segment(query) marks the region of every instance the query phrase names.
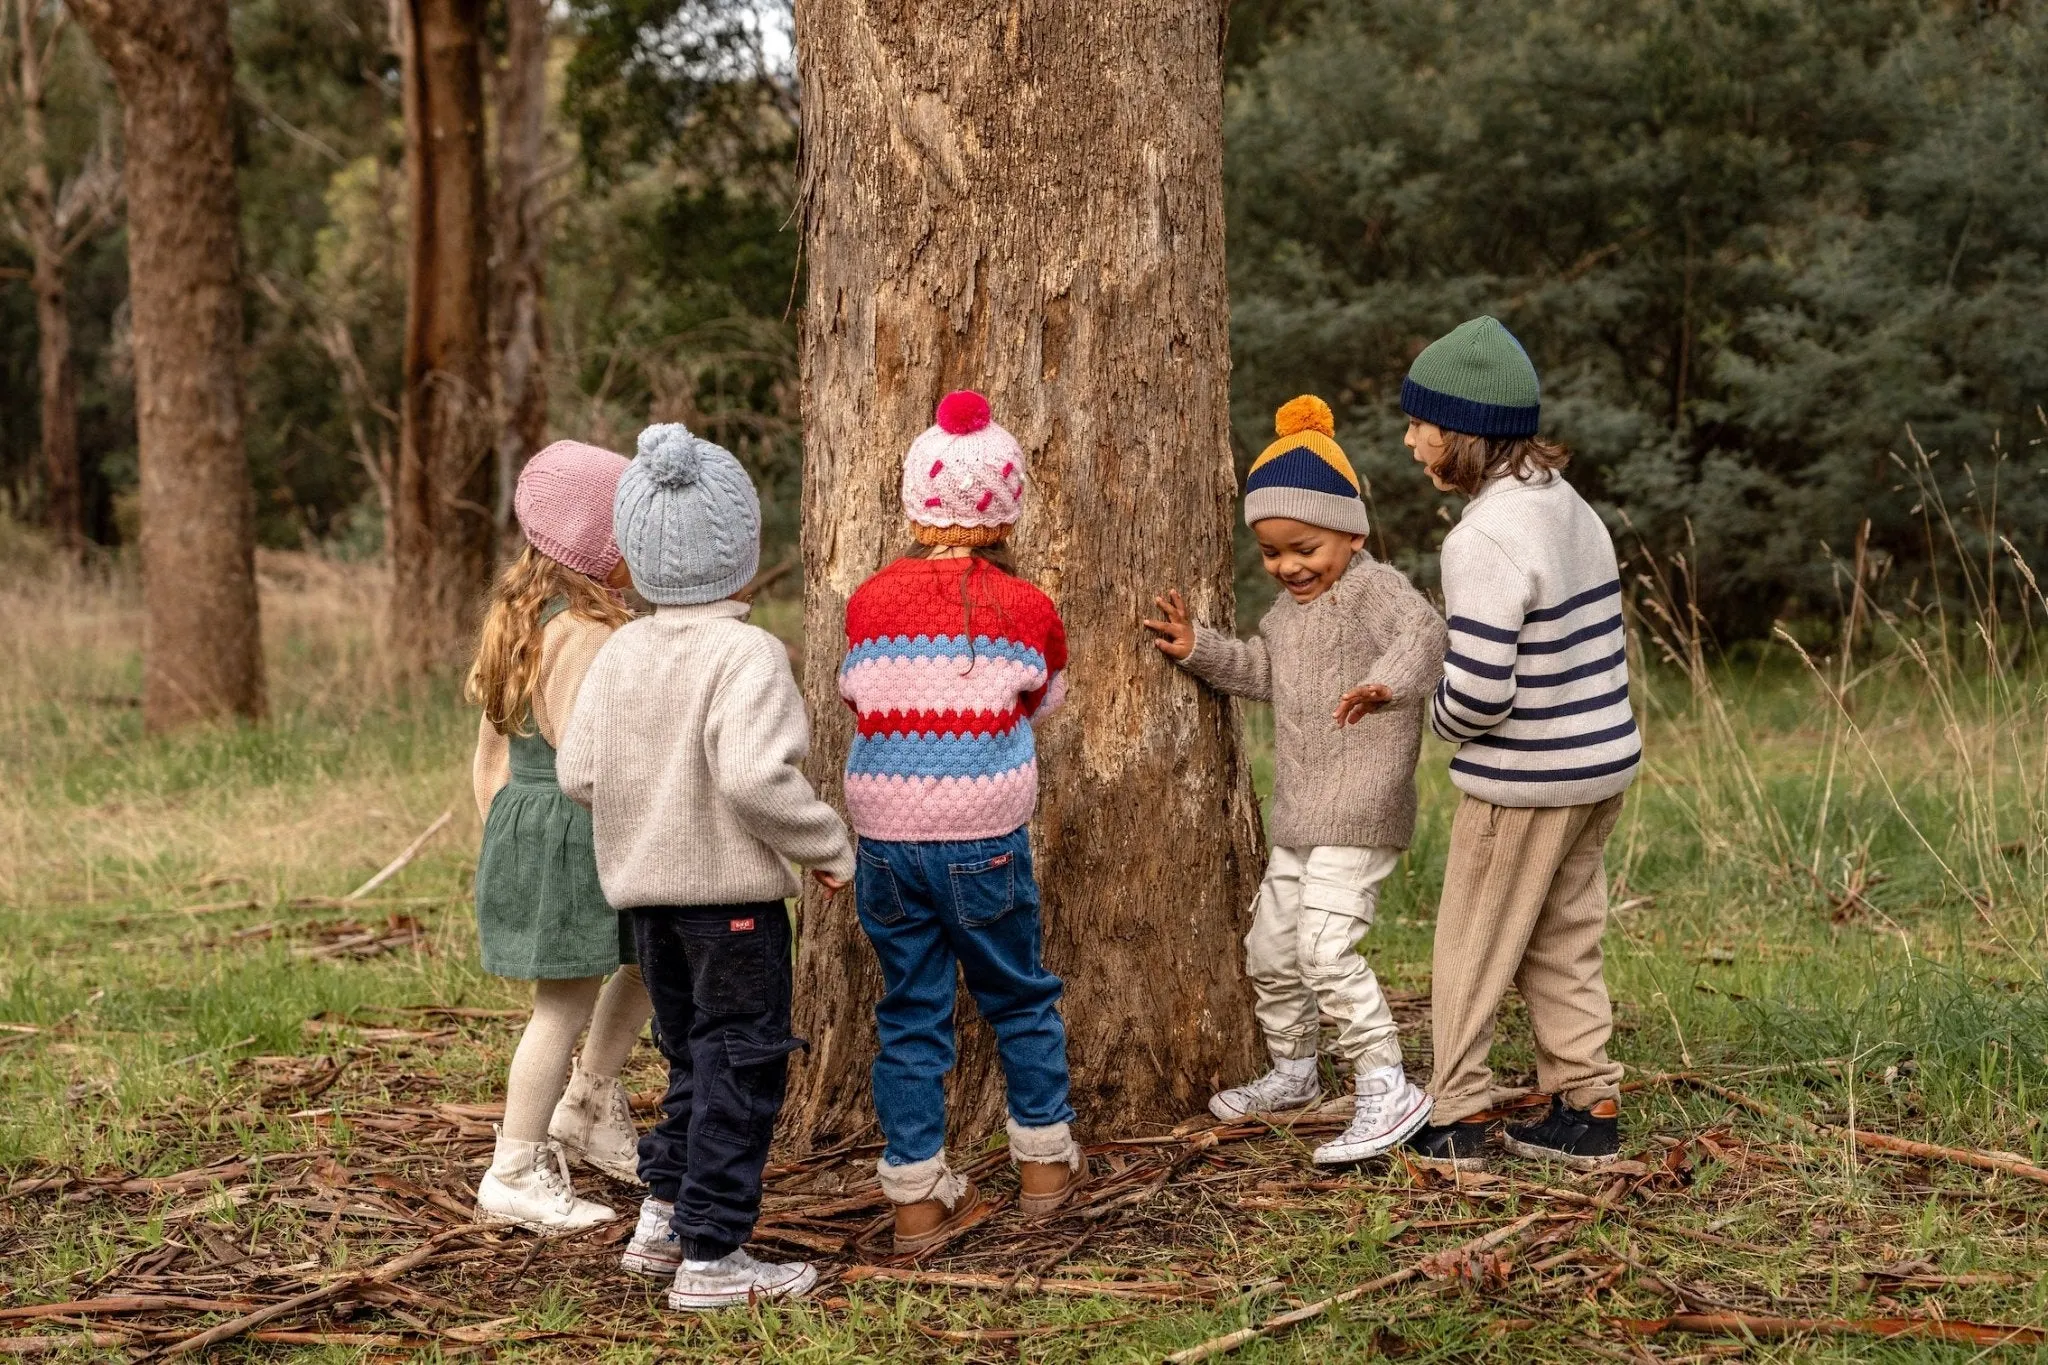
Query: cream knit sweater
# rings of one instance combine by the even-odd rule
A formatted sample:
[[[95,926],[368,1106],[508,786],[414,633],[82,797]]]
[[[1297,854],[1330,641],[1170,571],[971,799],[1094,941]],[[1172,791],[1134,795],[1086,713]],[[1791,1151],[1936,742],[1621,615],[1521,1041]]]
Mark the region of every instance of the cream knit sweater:
[[[800,769],[810,741],[807,717],[782,644],[765,631],[745,623],[746,604],[729,601],[663,608],[616,631],[585,676],[557,762],[558,780],[569,797],[592,808],[599,877],[608,900],[617,907],[723,905],[784,898],[800,889],[793,863],[852,879],[853,855],[840,817],[815,794]]]
[[[1342,578],[1305,606],[1283,593],[1261,621],[1259,637],[1243,642],[1224,632],[1198,625],[1193,650],[1182,666],[1225,693],[1274,704],[1275,781],[1268,835],[1275,846],[1301,849],[1323,846],[1405,849],[1412,839],[1418,806],[1414,776],[1420,745],[1422,710],[1439,678],[1446,645],[1446,624],[1400,572],[1360,552]],[[1338,727],[1332,715],[1346,690],[1367,683],[1385,684],[1393,693],[1392,703],[1350,727]]]

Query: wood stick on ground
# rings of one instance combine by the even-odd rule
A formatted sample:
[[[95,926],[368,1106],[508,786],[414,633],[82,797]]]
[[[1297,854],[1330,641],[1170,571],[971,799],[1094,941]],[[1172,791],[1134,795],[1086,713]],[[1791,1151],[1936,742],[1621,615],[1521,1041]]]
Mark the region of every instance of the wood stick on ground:
[[[1251,1342],[1314,1319],[1335,1308],[1417,1277],[1432,1260],[1440,1263],[1490,1250],[1514,1238],[1533,1224],[1550,1216],[1546,1210],[1525,1215],[1506,1225],[1449,1250],[1433,1254],[1409,1266],[1324,1299],[1269,1318],[1262,1323],[1213,1338],[1165,1357],[1169,1365],[1188,1365],[1235,1352]]]
[[[133,1334],[114,1331],[73,1332],[47,1335],[0,1337],[0,1354],[18,1357],[76,1349],[82,1346],[97,1348],[117,1347],[138,1340]]]
[[[2048,1170],[2015,1157],[1968,1149],[1948,1147],[1852,1128],[1847,1132],[1858,1148],[1926,1160],[1939,1160],[2007,1174],[2048,1185]],[[1740,1093],[1694,1072],[1666,1073],[1648,1079],[1646,1083],[1681,1084],[1706,1091],[1762,1117],[1813,1136],[1842,1131],[1832,1125],[1818,1124]]]
[[[64,1302],[19,1306],[0,1309],[0,1321],[25,1321],[51,1317],[109,1315],[169,1310],[201,1312],[244,1311],[258,1306],[261,1301],[244,1298],[220,1299],[169,1295],[130,1295]]]
[[[430,839],[453,820],[453,808],[446,809],[400,853],[367,881],[343,898],[345,902],[359,901],[400,871],[411,862]]]
[[[162,1357],[169,1358],[201,1350],[249,1331],[277,1317],[332,1299],[367,1285],[387,1283],[425,1262],[449,1242],[482,1230],[483,1224],[466,1224],[438,1234],[406,1253],[380,1266],[281,1301],[212,1327],[167,1346],[161,1353]]]
[[[1898,1317],[1858,1319],[1817,1319],[1758,1316],[1739,1313],[1680,1313],[1664,1319],[1640,1320],[1613,1320],[1613,1325],[1642,1336],[1674,1331],[1705,1335],[1732,1335],[1766,1339],[1811,1335],[1929,1338],[1985,1346],[2037,1346],[2048,1343],[2048,1329],[2029,1326],[1991,1324],[1949,1319]]]
[[[1168,1282],[1129,1282],[1062,1279],[1038,1279],[1023,1287],[1027,1292],[1088,1297],[1107,1297],[1171,1303],[1212,1297],[1215,1287]],[[862,1264],[848,1267],[840,1273],[841,1282],[877,1280],[934,1287],[973,1289],[994,1292],[1010,1291],[1014,1285],[1009,1275],[957,1272],[925,1271]]]

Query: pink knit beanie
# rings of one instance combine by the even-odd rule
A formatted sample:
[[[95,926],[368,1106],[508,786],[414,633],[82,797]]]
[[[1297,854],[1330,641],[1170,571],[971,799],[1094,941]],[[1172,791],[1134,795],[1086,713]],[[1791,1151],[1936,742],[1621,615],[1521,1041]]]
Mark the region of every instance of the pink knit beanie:
[[[975,547],[999,542],[1021,515],[1025,483],[1023,452],[1011,434],[991,420],[990,405],[980,393],[965,390],[949,393],[938,404],[935,424],[920,435],[909,448],[902,477],[901,498],[916,540],[927,545]]]
[[[551,444],[527,461],[515,489],[515,513],[528,542],[546,556],[601,583],[609,576],[622,557],[613,535],[613,503],[617,485],[629,462],[616,453],[577,441],[564,440]]]

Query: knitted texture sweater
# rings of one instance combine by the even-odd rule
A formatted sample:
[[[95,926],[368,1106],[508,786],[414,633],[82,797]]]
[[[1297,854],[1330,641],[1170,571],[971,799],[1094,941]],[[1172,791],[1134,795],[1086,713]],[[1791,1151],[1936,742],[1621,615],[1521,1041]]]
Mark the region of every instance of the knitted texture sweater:
[[[783,645],[767,632],[745,623],[746,604],[726,601],[661,609],[616,631],[587,672],[557,762],[558,781],[569,797],[591,808],[598,873],[607,899],[616,907],[718,905],[784,898],[800,889],[792,862],[851,880],[854,858],[839,816],[816,796],[800,769],[810,741],[807,717]]]
[[[533,727],[550,746],[559,749],[583,679],[592,661],[612,634],[614,627],[562,610],[542,628],[540,657],[530,702]],[[487,817],[495,795],[510,779],[510,738],[497,732],[487,719],[480,718],[478,740],[472,767],[473,790],[480,816]]]
[[[1445,625],[1428,602],[1399,571],[1360,552],[1340,580],[1306,605],[1283,594],[1262,619],[1257,638],[1240,641],[1225,632],[1197,626],[1193,651],[1181,666],[1228,694],[1273,703],[1276,779],[1267,834],[1275,846],[1301,848],[1324,846],[1404,849],[1412,840],[1418,807],[1414,776],[1419,750],[1423,707],[1442,670]],[[1332,718],[1342,694],[1366,682],[1382,684],[1393,692],[1392,703],[1351,726],[1340,728]]]
[[[1450,764],[1453,783],[1468,794],[1497,805],[1520,807],[1577,805],[1601,801],[1627,788],[1641,760],[1641,741],[1630,705],[1617,560],[1609,534],[1599,518],[1565,480],[1553,474],[1525,481],[1502,477],[1486,484],[1467,506],[1442,547],[1441,570],[1452,642],[1431,709],[1435,732],[1460,746]]]
[[[846,606],[847,653],[840,672],[840,692],[856,715],[856,730],[845,773],[845,799],[852,826],[862,837],[894,841],[956,841],[1000,837],[1029,822],[1035,803],[1038,779],[1032,723],[1052,711],[1064,697],[1067,651],[1064,629],[1053,603],[1037,587],[972,558],[902,559],[886,567],[857,588]]]

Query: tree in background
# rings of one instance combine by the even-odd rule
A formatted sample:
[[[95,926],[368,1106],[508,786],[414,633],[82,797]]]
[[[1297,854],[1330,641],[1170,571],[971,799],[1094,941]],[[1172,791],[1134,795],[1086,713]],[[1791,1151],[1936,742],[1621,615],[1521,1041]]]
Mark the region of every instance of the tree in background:
[[[1835,591],[1821,543],[1845,557],[1864,518],[1903,598],[1927,562],[1915,493],[1888,451],[1909,452],[1907,428],[1940,454],[1932,472],[1952,502],[2011,533],[2037,563],[2048,546],[2048,486],[2035,411],[2048,397],[2048,118],[2048,6],[1777,0],[1671,5],[1652,0],[1327,0],[1247,67],[1231,97],[1228,127],[1235,406],[1243,446],[1257,450],[1274,404],[1305,388],[1329,395],[1372,484],[1383,547],[1420,569],[1449,509],[1417,478],[1399,441],[1399,379],[1418,346],[1475,312],[1494,311],[1529,344],[1545,378],[1546,424],[1575,448],[1574,478],[1658,550],[1688,557],[1695,601],[1725,635],[1755,636],[1780,614],[1832,611]],[[1989,452],[1998,436],[2012,459],[2001,476]]]
[[[108,139],[103,135],[75,173],[58,187],[51,173],[52,149],[47,124],[50,73],[67,27],[68,10],[54,0],[11,0],[0,4],[0,95],[17,113],[21,130],[21,193],[6,214],[5,224],[31,255],[30,284],[35,296],[38,345],[40,441],[45,480],[45,521],[65,549],[76,554],[85,545],[77,387],[67,285],[69,259],[112,219],[119,200],[120,173]]]
[[[1254,1063],[1248,987],[1229,953],[1258,876],[1260,836],[1235,712],[1143,649],[1133,630],[1148,590],[1180,584],[1208,621],[1231,620],[1230,542],[1236,502],[1228,446],[1221,122],[1222,7],[1132,0],[1006,9],[922,11],[832,0],[804,0],[796,14],[805,121],[802,203],[807,284],[804,319],[806,690],[818,728],[811,775],[836,791],[851,725],[836,692],[846,595],[907,543],[897,494],[902,455],[948,388],[979,387],[1032,458],[1033,487],[1016,545],[1023,570],[1057,600],[1072,639],[1071,702],[1043,728],[1038,841],[1048,963],[1065,978],[1076,1107],[1098,1131],[1177,1120]],[[798,1028],[813,1044],[786,1118],[797,1142],[823,1143],[864,1130],[878,975],[849,903],[809,900],[798,965]],[[964,1029],[953,1116],[961,1132],[979,1136],[1002,1122],[1001,1087],[987,1028]]]
[[[492,211],[491,330],[497,401],[494,522],[500,537],[512,526],[512,497],[520,466],[546,440],[548,415],[548,346],[543,309],[547,187],[564,168],[546,164],[549,28],[548,0],[503,0],[505,27],[504,59],[497,73],[497,162]]]
[[[482,0],[400,0],[410,244],[400,433],[388,536],[393,596],[387,626],[401,670],[422,672],[466,654],[494,561],[492,387],[488,336],[486,162],[481,50],[484,13]]]
[[[146,612],[143,703],[145,724],[153,730],[226,714],[258,716],[265,706],[253,549],[251,491],[243,442],[242,303],[232,110],[233,68],[226,0],[72,0],[72,6],[119,86],[123,105],[131,303],[141,482],[141,558]]]

